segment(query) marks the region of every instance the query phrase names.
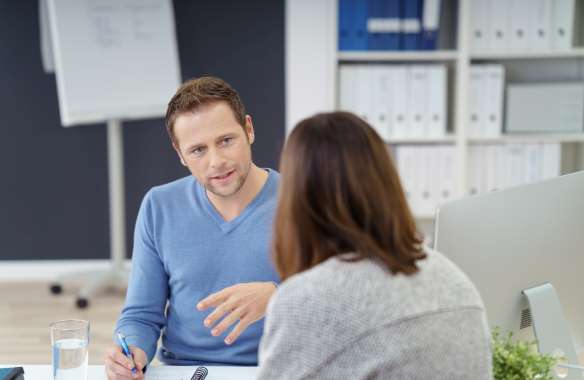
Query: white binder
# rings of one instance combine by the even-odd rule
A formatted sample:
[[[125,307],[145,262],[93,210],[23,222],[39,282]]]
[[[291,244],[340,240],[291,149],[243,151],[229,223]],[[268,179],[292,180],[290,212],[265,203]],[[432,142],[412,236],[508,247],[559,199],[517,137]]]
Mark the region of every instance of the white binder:
[[[391,92],[389,86],[391,85],[390,70],[387,66],[381,65],[373,65],[369,67],[370,73],[371,87],[373,90],[373,97],[372,101],[373,111],[372,125],[383,140],[387,142],[390,138],[389,102],[391,97]]]
[[[421,210],[420,197],[422,185],[421,180],[421,173],[423,169],[423,162],[420,156],[418,147],[414,146],[408,146],[407,151],[408,165],[410,166],[409,171],[406,175],[409,179],[410,183],[410,207],[415,215],[421,215]]]
[[[528,8],[530,6],[531,0],[510,0],[509,9],[510,7],[510,29],[509,50],[514,51],[528,51],[528,46],[529,15]]]
[[[339,109],[345,111],[357,113],[356,110],[356,71],[354,66],[348,65],[341,65],[339,68],[340,89],[339,100]]]
[[[429,189],[429,207],[428,214],[433,215],[435,214],[437,208],[441,202],[441,184],[440,170],[441,166],[440,159],[441,157],[440,146],[435,146],[428,146],[429,162],[428,167],[429,173],[428,171],[427,175],[430,180]]]
[[[526,161],[525,148],[525,144],[511,144],[509,147],[510,161],[509,159],[510,173],[510,186],[515,186],[523,184],[526,182],[526,167],[525,163]]]
[[[469,92],[468,133],[469,137],[481,137],[483,130],[483,124],[485,124],[485,113],[486,109],[484,99],[484,94],[486,86],[486,72],[483,65],[471,65],[469,72],[470,78],[469,82],[470,86]]]
[[[528,10],[529,23],[528,34],[528,46],[530,50],[539,51],[551,51],[551,38],[552,0],[530,0]]]
[[[503,65],[496,64],[494,65],[485,65],[486,87],[483,91],[484,95],[483,102],[486,108],[486,113],[484,116],[483,131],[482,135],[489,137],[497,137],[501,135],[502,131],[504,87],[504,69]]]
[[[507,188],[511,186],[513,182],[512,176],[511,153],[512,144],[506,144],[502,146],[501,156],[498,160],[498,165],[500,170],[501,180],[501,189]]]
[[[531,183],[536,182],[542,179],[542,159],[543,147],[539,144],[525,144],[525,168],[526,172],[525,179],[526,183]]]
[[[497,154],[495,159],[497,168],[497,189],[500,190],[505,189],[509,185],[507,173],[507,169],[509,168],[509,161],[507,151],[507,144],[503,145],[496,145],[497,150]]]
[[[510,33],[511,35],[510,20],[511,15],[510,13],[509,0],[490,0],[490,12],[489,16],[490,26],[490,30],[489,41],[491,50],[498,51],[508,51],[510,44]]]
[[[356,111],[358,116],[370,124],[372,124],[373,119],[373,93],[374,89],[372,85],[371,76],[371,71],[367,65],[360,65],[355,67],[356,71]]]
[[[432,180],[434,179],[431,173],[434,166],[432,161],[434,160],[432,146],[419,146],[415,148],[417,152],[416,157],[416,180],[419,184],[419,187],[416,196],[418,200],[418,213],[424,215],[431,214],[434,210],[432,191]]]
[[[572,48],[573,44],[573,35],[575,12],[575,0],[553,0],[552,17],[552,48],[555,50],[568,50]]]
[[[447,109],[447,104],[446,100],[447,94],[447,69],[445,65],[427,65],[428,85],[428,105],[426,119],[426,127],[425,136],[434,138],[441,137],[446,135]]]
[[[487,192],[497,190],[498,183],[497,182],[497,167],[496,162],[498,151],[498,146],[494,145],[485,145],[485,161],[484,165],[485,175],[485,191]]]
[[[408,203],[413,212],[415,213],[415,194],[416,188],[415,178],[416,174],[415,169],[414,153],[411,146],[398,146],[396,150],[397,153],[398,169],[402,185],[404,189]]]
[[[482,52],[488,50],[490,45],[490,15],[490,0],[472,0],[470,3],[470,23],[471,37],[470,46],[472,52]]]
[[[409,123],[407,109],[407,101],[411,90],[407,80],[407,65],[396,65],[392,67],[392,76],[393,80],[392,91],[392,112],[391,110],[394,136],[396,138],[403,138],[408,137],[409,133],[408,132]]]
[[[417,138],[424,137],[427,114],[428,94],[428,73],[425,65],[412,65],[408,67],[408,86],[410,90],[409,93],[407,107],[408,130],[407,137]]]
[[[468,153],[468,176],[469,184],[468,195],[478,195],[481,190],[481,183],[480,185],[482,174],[481,169],[480,156],[479,158],[480,150],[480,145],[474,145],[469,148]]]
[[[556,143],[550,143],[548,144],[543,144],[543,164],[542,173],[543,179],[547,179],[559,176],[561,173],[561,149],[560,144]]]
[[[382,78],[385,82],[385,86],[387,97],[385,100],[385,106],[387,110],[387,117],[386,130],[388,141],[395,137],[396,133],[395,116],[394,117],[395,107],[395,100],[396,92],[394,88],[395,86],[395,71],[393,67],[389,66],[384,66]],[[379,100],[380,104],[383,100]]]
[[[488,177],[487,178],[488,156],[488,145],[479,145],[479,156],[480,174],[479,191],[481,194],[485,193],[489,191],[487,183]]]
[[[439,176],[439,181],[438,183],[440,188],[439,197],[439,204],[453,200],[455,196],[455,169],[454,164],[455,154],[455,150],[453,146],[438,146]]]

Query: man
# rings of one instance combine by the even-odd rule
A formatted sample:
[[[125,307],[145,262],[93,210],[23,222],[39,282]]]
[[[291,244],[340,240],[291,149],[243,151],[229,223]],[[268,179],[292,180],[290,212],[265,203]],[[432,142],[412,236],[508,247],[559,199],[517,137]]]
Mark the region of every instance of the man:
[[[135,229],[132,271],[125,304],[115,330],[125,335],[139,373],[133,377],[130,371],[132,364],[123,354],[119,345],[112,346],[105,355],[106,372],[109,379],[143,379],[142,368],[153,359],[161,332],[162,336],[158,357],[163,363],[178,365],[217,364],[256,365],[258,344],[263,328],[263,318],[269,298],[275,291],[278,278],[270,259],[270,237],[276,202],[279,174],[273,170],[260,168],[252,163],[251,146],[254,141],[254,130],[251,117],[247,115],[237,92],[221,79],[213,77],[203,77],[185,82],[168,104],[166,124],[170,138],[182,164],[188,168],[192,175],[150,190],[144,198],[138,216]]]

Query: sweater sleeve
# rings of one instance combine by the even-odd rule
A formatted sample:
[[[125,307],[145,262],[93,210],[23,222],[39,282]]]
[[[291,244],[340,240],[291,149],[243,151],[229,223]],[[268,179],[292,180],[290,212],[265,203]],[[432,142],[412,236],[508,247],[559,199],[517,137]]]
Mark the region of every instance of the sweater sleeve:
[[[168,276],[166,272],[154,238],[153,231],[152,191],[145,196],[139,211],[135,228],[132,267],[125,305],[117,322],[115,333],[120,332],[126,336],[128,344],[136,346],[145,351],[148,357],[148,363],[152,360],[156,352],[157,342],[159,338],[161,329],[166,322],[165,309],[169,293]]]
[[[256,380],[265,380],[279,378],[285,379],[291,377],[289,372],[293,372],[292,367],[296,367],[297,360],[294,360],[295,353],[299,352],[301,349],[298,344],[298,339],[291,340],[287,339],[301,330],[295,328],[299,321],[287,321],[286,314],[289,313],[290,303],[283,299],[282,291],[281,287],[276,294],[271,300],[268,306],[264,326],[264,330],[260,344],[259,353],[259,363],[260,371]],[[284,367],[284,363],[290,364]]]
[[[330,327],[323,309],[319,302],[320,296],[313,283],[300,281],[286,281],[279,289],[268,305],[264,327],[264,332],[260,343],[259,354],[259,368],[258,380],[279,379],[303,379],[322,363],[323,358],[328,356],[328,351],[321,346],[321,335],[330,333]]]

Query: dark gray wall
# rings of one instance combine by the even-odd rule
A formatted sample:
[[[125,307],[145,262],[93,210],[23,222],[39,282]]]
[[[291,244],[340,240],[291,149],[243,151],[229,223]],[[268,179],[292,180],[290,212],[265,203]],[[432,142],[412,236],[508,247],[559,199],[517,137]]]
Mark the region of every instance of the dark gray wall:
[[[0,4],[0,239],[0,259],[33,259],[108,258],[109,252],[106,129],[104,124],[64,129],[60,125],[55,78],[42,72],[40,55],[37,0],[2,0]],[[255,163],[275,168],[284,136],[284,2],[265,0],[175,0],[174,4],[179,51],[183,80],[208,73],[224,78],[237,89],[254,121],[257,137],[253,149]],[[188,174],[178,161],[168,142],[162,119],[124,123],[128,250],[130,250],[135,218],[142,197],[149,188]]]

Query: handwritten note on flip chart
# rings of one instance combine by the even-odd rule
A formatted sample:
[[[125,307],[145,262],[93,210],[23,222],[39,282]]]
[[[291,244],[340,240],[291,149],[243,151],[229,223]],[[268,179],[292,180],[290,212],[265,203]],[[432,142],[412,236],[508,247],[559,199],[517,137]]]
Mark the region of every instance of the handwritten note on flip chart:
[[[63,127],[119,119],[139,119],[163,116],[168,101],[181,83],[172,0],[41,0],[47,2],[49,32],[57,84],[61,120]]]

